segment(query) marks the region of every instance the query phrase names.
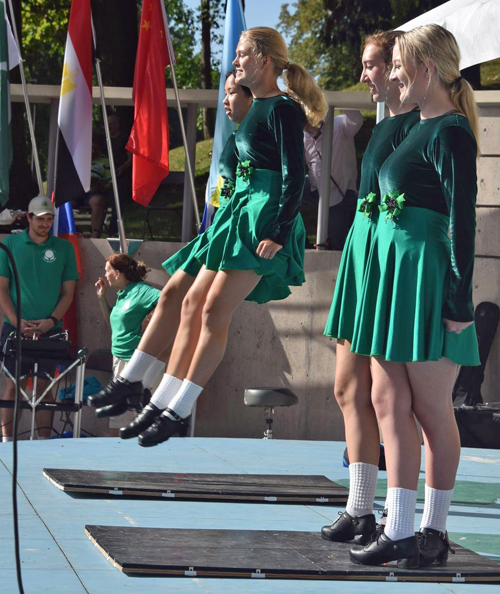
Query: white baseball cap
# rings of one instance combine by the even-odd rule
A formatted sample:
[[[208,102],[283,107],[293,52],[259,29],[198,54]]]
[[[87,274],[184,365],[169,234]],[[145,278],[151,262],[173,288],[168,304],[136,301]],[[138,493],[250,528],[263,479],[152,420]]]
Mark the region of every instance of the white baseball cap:
[[[37,196],[31,200],[28,206],[28,213],[31,213],[37,216],[41,216],[47,214],[54,215],[54,206],[51,200],[44,196]]]

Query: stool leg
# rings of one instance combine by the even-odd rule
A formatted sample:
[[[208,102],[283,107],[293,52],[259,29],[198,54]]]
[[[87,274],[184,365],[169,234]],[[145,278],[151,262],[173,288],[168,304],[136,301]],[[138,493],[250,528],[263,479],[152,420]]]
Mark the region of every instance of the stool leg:
[[[267,429],[264,433],[264,439],[274,439],[272,428],[273,423],[272,414],[274,413],[274,409],[271,407],[266,407],[265,411],[266,417]]]

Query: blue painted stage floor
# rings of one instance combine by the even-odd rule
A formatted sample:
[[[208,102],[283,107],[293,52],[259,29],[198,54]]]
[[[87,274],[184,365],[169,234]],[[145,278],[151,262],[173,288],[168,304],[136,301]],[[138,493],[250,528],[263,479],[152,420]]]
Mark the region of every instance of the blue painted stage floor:
[[[173,439],[158,448],[142,449],[133,441],[125,442],[118,439],[77,439],[24,442],[19,443],[19,513],[24,586],[26,594],[110,594],[154,594],[162,592],[185,594],[330,594],[335,590],[345,594],[422,594],[499,594],[499,585],[350,582],[318,582],[314,581],[128,577],[113,567],[83,533],[85,524],[169,528],[198,528],[315,531],[334,520],[341,507],[266,503],[251,504],[243,503],[189,502],[170,500],[136,500],[117,498],[93,498],[61,492],[42,476],[42,468],[73,468],[77,469],[238,474],[322,474],[335,481],[348,479],[348,470],[342,467],[342,454],[346,444],[337,442],[274,441],[237,439]],[[461,502],[452,504],[448,527],[452,540],[500,562],[500,450],[462,449],[456,493]],[[17,594],[13,546],[11,488],[12,444],[0,444],[0,593]],[[423,504],[419,501],[416,522],[420,521]],[[377,509],[381,509],[385,501],[377,498]]]

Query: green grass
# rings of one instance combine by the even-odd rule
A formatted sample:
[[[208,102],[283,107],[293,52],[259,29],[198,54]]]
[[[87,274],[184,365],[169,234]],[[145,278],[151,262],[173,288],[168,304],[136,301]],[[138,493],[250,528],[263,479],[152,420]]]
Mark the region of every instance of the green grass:
[[[159,188],[149,206],[158,207],[168,206],[177,209],[173,211],[152,211],[148,216],[154,239],[166,241],[181,241],[182,220],[183,186],[163,185]],[[195,168],[195,185],[198,206],[201,218],[203,214],[205,199],[205,190],[210,168],[210,153],[212,148],[213,139],[197,142]],[[143,238],[145,207],[130,200],[129,202],[122,204],[123,216],[125,223],[125,231],[127,238]],[[183,146],[174,149],[169,152],[170,171],[184,171],[185,165],[185,154]],[[149,230],[147,228],[145,238],[150,239]]]
[[[500,59],[497,59],[481,64],[481,86],[483,90],[500,90]]]

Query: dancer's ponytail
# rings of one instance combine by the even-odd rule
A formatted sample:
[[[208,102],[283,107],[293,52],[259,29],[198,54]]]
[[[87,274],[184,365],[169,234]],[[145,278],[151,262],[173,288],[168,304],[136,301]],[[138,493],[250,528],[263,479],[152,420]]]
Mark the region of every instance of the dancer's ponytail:
[[[283,76],[287,85],[286,92],[301,104],[308,120],[310,124],[317,126],[325,116],[328,110],[328,106],[323,93],[310,73],[302,66],[296,63],[289,63]]]
[[[289,62],[286,42],[279,32],[269,27],[253,27],[243,32],[240,39],[246,41],[250,45],[253,55],[257,58],[269,56],[273,64],[275,71],[278,76],[283,74],[287,85],[286,91],[290,96],[301,104],[308,120],[313,125],[317,125],[324,117],[328,109],[326,101],[322,92],[314,79],[305,68],[298,64]]]

